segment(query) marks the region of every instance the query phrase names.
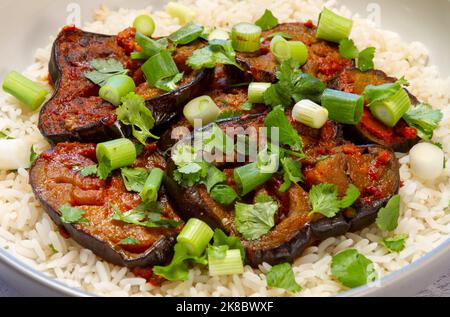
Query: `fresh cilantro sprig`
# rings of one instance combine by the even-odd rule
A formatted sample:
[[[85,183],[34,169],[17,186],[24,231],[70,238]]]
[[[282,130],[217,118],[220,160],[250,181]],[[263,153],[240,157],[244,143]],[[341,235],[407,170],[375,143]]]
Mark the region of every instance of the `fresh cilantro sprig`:
[[[353,248],[339,253],[332,258],[331,269],[332,275],[344,285],[349,288],[355,288],[374,281],[379,277],[375,269],[373,262]]]
[[[376,50],[374,47],[369,47],[360,52],[354,43],[352,39],[343,39],[340,43],[339,47],[339,51],[341,56],[346,59],[357,59],[358,63],[358,69],[364,72],[369,70],[374,69],[374,63],[373,61]]]
[[[267,284],[269,287],[285,289],[293,293],[300,292],[302,289],[300,285],[296,282],[294,273],[292,268],[289,263],[284,263],[277,265],[273,266],[270,271],[266,274]]]
[[[281,159],[281,163],[283,171],[284,182],[278,191],[282,192],[286,192],[291,186],[293,184],[299,183],[304,181],[304,176],[302,172],[301,165],[302,164],[298,161],[288,157]]]
[[[412,108],[403,116],[403,118],[409,126],[417,129],[419,137],[424,140],[427,141],[431,139],[434,131],[438,126],[443,117],[443,113],[439,110],[434,110],[430,105],[422,103]]]
[[[214,68],[217,64],[232,65],[242,70],[242,68],[236,61],[236,54],[232,46],[231,41],[227,40],[211,40],[208,46],[204,47],[193,52],[193,53],[188,59],[186,64],[193,69],[196,70],[207,68]]]
[[[122,178],[124,182],[126,189],[131,192],[134,192],[141,193],[145,185],[145,183],[149,175],[149,172],[144,168],[122,168],[121,171]]]
[[[279,23],[278,19],[276,18],[270,10],[266,9],[264,13],[255,23],[258,26],[264,31],[271,29],[278,25]]]
[[[298,133],[293,127],[287,118],[284,111],[281,107],[275,107],[266,117],[264,124],[267,129],[268,127],[268,137],[273,138],[271,131],[272,127],[278,129],[279,144],[283,146],[289,146],[292,150],[296,151],[301,152],[303,148],[303,143],[301,138]]]
[[[390,199],[385,207],[380,209],[377,216],[376,223],[379,228],[384,231],[394,231],[398,226],[398,222],[400,211],[400,195],[395,195]]]
[[[409,237],[409,235],[407,234],[402,234],[392,237],[386,238],[381,241],[381,245],[382,245],[387,249],[392,252],[401,252],[405,247],[406,241]]]
[[[115,59],[111,58],[109,59],[95,59],[90,62],[90,66],[96,70],[88,72],[84,72],[84,76],[94,83],[100,86],[104,86],[109,79],[114,76],[119,75],[126,75],[129,71],[123,67],[122,63]]]
[[[352,184],[348,186],[345,196],[341,199],[339,199],[336,185],[332,184],[320,184],[312,187],[310,191],[309,196],[312,206],[312,210],[309,215],[311,216],[317,213],[321,214],[329,218],[333,217],[342,209],[348,208],[353,205],[360,196],[360,192],[358,188]]]
[[[61,213],[61,221],[66,224],[85,224],[89,223],[89,219],[83,218],[85,216],[86,212],[86,211],[80,208],[73,207],[69,204],[65,204],[60,207],[59,210]]]

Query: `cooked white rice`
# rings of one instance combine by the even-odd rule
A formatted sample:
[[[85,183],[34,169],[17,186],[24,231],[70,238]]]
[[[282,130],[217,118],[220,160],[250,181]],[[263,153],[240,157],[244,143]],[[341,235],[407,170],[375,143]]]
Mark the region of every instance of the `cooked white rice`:
[[[270,265],[262,265],[258,271],[247,266],[242,276],[209,277],[206,271],[196,268],[191,271],[190,281],[164,284],[161,288],[149,285],[144,279],[137,278],[126,269],[109,264],[96,257],[91,251],[83,249],[74,242],[61,237],[57,229],[48,216],[44,213],[35,199],[28,183],[28,172],[22,169],[15,173],[0,171],[0,246],[33,267],[69,285],[97,294],[110,296],[290,296],[285,290],[267,288],[264,273],[270,269]],[[410,237],[404,250],[399,254],[392,254],[377,243],[386,235],[373,226],[365,229],[357,234],[351,233],[324,241],[319,245],[308,248],[303,256],[294,263],[294,270],[297,281],[304,289],[296,296],[327,296],[337,294],[345,289],[332,278],[330,270],[331,257],[338,252],[351,247],[357,249],[374,262],[377,270],[382,277],[415,261],[438,246],[450,237],[450,214],[445,210],[449,206],[450,188],[450,168],[448,163],[443,176],[433,183],[424,183],[412,176],[409,164],[409,156],[401,159],[401,175],[404,185],[401,189],[402,205],[402,214],[396,234],[408,233]],[[441,79],[436,67],[427,66],[428,51],[420,42],[406,43],[395,33],[377,29],[369,22],[354,15],[355,25],[352,37],[360,48],[374,45],[377,49],[376,67],[395,77],[405,76],[411,83],[411,91],[420,99],[443,111],[444,118],[439,128],[435,132],[434,140],[443,144],[447,157],[450,152],[450,111],[449,105],[450,79]],[[266,7],[284,22],[313,20],[317,22],[318,15],[324,5],[331,7],[350,17],[352,13],[345,8],[336,6],[335,1],[311,0],[251,0],[245,1],[223,0],[184,0],[183,2],[196,9],[198,13],[197,21],[203,24],[225,27],[244,21],[253,21],[260,16]],[[178,21],[161,11],[153,11],[150,7],[140,11],[123,9],[113,12],[103,7],[95,13],[94,22],[86,24],[85,30],[114,34],[129,26],[138,14],[150,13],[155,17],[158,35],[165,35],[179,28]],[[12,137],[25,139],[40,152],[49,147],[37,129],[38,114],[25,112],[13,98],[2,95],[0,101],[0,131],[9,129]],[[50,46],[37,51],[34,64],[25,71],[25,75],[44,83],[48,73],[47,66],[50,55]]]

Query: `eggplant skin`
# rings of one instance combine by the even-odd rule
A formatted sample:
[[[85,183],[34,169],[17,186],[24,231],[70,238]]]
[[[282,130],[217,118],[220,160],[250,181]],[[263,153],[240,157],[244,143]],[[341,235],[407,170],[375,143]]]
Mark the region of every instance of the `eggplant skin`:
[[[41,178],[47,162],[47,158],[41,155],[34,163],[30,170],[30,182],[35,196],[38,200],[43,209],[50,217],[55,224],[66,231],[72,239],[85,248],[89,249],[99,257],[115,265],[131,268],[138,267],[146,267],[164,264],[171,260],[173,253],[173,248],[176,242],[177,233],[173,232],[166,232],[164,235],[159,233],[159,236],[145,252],[132,254],[119,247],[114,247],[114,244],[106,239],[102,239],[97,235],[91,235],[79,225],[64,223],[61,220],[61,214],[55,207],[55,198],[58,202],[61,198],[58,193],[52,198],[46,194],[46,188],[44,184],[49,180]],[[44,155],[53,153],[54,148],[44,153]]]
[[[97,143],[123,137],[129,137],[131,134],[131,129],[117,121],[113,110],[106,116],[96,121],[93,120],[85,126],[77,127],[71,130],[65,129],[57,129],[62,131],[57,132],[47,127],[46,120],[58,120],[50,115],[56,109],[58,113],[63,112],[64,108],[59,100],[63,78],[61,65],[59,65],[59,46],[64,39],[66,34],[77,34],[81,37],[80,44],[85,39],[87,43],[92,40],[106,41],[115,39],[116,37],[112,36],[81,31],[81,30],[68,28],[62,31],[53,44],[50,62],[49,63],[49,76],[55,88],[53,96],[45,103],[40,112],[39,123],[39,128],[42,134],[50,143],[55,144],[63,142],[88,142]],[[146,100],[146,104],[152,111],[155,118],[155,131],[158,131],[166,125],[175,117],[182,113],[183,108],[188,101],[201,95],[208,84],[212,74],[212,70],[207,69],[199,72],[197,75],[189,84],[171,92]],[[120,60],[125,64],[127,60],[120,48],[115,48],[121,55]],[[105,58],[105,56],[98,56],[98,58]],[[99,104],[99,109],[103,106]]]

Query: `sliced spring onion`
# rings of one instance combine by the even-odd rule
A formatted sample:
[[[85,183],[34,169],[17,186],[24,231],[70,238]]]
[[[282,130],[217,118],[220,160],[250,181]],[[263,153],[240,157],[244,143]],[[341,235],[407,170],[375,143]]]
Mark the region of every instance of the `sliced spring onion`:
[[[348,38],[351,32],[353,24],[352,20],[339,15],[330,10],[326,8],[320,13],[319,22],[317,32],[317,38],[329,41],[338,43],[342,40]]]
[[[179,3],[171,2],[169,2],[167,6],[166,5],[165,10],[171,17],[178,18],[181,24],[185,24],[194,20],[197,14],[196,11],[191,8],[186,6]]]
[[[267,89],[271,86],[271,83],[257,82],[253,82],[249,84],[248,91],[248,101],[254,104],[260,103],[261,104],[265,103],[264,98],[264,94]]]
[[[293,108],[292,115],[295,120],[308,126],[315,129],[321,129],[328,119],[328,109],[324,108],[310,100],[304,99],[297,103]]]
[[[231,275],[240,274],[244,273],[244,267],[242,259],[240,250],[227,250],[225,258],[221,259],[216,258],[212,256],[209,256],[209,272],[210,276],[216,276]]]
[[[143,64],[141,68],[149,85],[153,87],[157,85],[159,81],[169,78],[173,77],[179,73],[177,66],[174,61],[169,51],[162,51],[155,55],[150,58]]]
[[[187,24],[178,30],[171,34],[170,34],[168,38],[175,44],[178,45],[182,45],[190,43],[194,41],[200,37],[204,30],[204,27],[191,22]]]
[[[152,17],[148,15],[140,15],[134,20],[133,25],[137,32],[150,37],[154,33],[155,29],[155,25],[154,21]]]
[[[136,148],[133,142],[128,139],[123,138],[98,144],[96,150],[96,156],[99,164],[105,164],[109,167],[111,171],[120,168],[128,166],[134,163],[136,159]]]
[[[292,58],[293,59],[299,62],[300,65],[304,65],[306,63],[308,56],[308,50],[306,46],[303,42],[299,41],[287,41],[283,36],[277,35],[272,38],[270,49],[279,62],[283,62],[288,60]]]
[[[258,187],[270,180],[273,174],[269,173],[265,173],[261,172],[261,170],[258,166],[257,162],[256,162],[240,167],[234,170],[234,179],[239,189],[242,197],[246,195]]]
[[[395,94],[385,99],[380,101],[374,102],[370,105],[370,109],[375,118],[376,118],[389,127],[394,127],[403,116],[409,110],[411,106],[411,102],[407,92],[403,89],[399,89]]]
[[[100,88],[99,95],[100,97],[105,100],[116,106],[119,106],[121,102],[121,99],[129,93],[134,91],[136,87],[133,80],[130,76],[124,75],[117,75],[110,78],[103,87]]]
[[[243,52],[254,52],[259,50],[261,46],[260,39],[262,33],[262,29],[258,26],[254,24],[248,23],[239,23],[232,28],[231,36],[233,47],[236,51]]]
[[[226,30],[220,29],[216,29],[210,33],[208,37],[209,42],[210,41],[215,40],[222,40],[226,41],[230,39],[230,34]]]
[[[326,108],[329,114],[329,118],[343,124],[356,125],[361,121],[364,104],[364,100],[362,96],[330,89],[326,89],[322,96],[322,106]]]
[[[154,168],[150,173],[140,194],[141,197],[144,202],[156,202],[158,198],[158,194],[161,186],[164,175],[164,171],[159,168]]]
[[[201,125],[203,126],[215,121],[216,121],[219,116],[221,111],[211,97],[205,95],[194,99],[187,104],[184,108],[183,113],[186,119],[193,125],[195,124],[197,120],[201,121]]]
[[[15,71],[11,71],[4,79],[2,87],[4,91],[10,94],[15,97],[33,111],[39,108],[45,100],[48,92],[43,86],[37,83],[32,81],[19,73]]]
[[[197,256],[201,256],[204,252],[214,234],[213,230],[205,223],[199,219],[191,218],[187,223],[177,238],[177,241],[185,246],[188,250],[191,255]]]

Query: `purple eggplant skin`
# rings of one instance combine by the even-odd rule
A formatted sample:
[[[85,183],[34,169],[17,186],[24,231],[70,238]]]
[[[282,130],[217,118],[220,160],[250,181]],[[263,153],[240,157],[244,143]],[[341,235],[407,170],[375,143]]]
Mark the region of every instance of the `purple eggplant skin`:
[[[149,267],[166,263],[173,257],[173,248],[176,242],[177,233],[173,232],[167,232],[159,237],[150,247],[143,252],[138,254],[133,254],[125,252],[122,248],[116,247],[110,241],[104,240],[85,231],[82,227],[62,222],[61,218],[61,214],[55,207],[55,202],[52,203],[49,199],[43,184],[48,180],[41,177],[48,159],[42,156],[53,153],[54,149],[51,149],[36,159],[30,170],[30,185],[32,186],[33,192],[43,209],[50,217],[55,224],[67,232],[71,238],[83,247],[91,250],[98,256],[107,261],[113,264],[129,268],[140,267]],[[165,193],[163,190],[160,194]]]
[[[67,130],[60,133],[53,133],[45,129],[44,115],[48,110],[49,105],[58,97],[62,79],[62,72],[61,67],[58,63],[59,52],[58,47],[60,38],[62,38],[64,33],[61,33],[55,41],[52,48],[51,58],[49,64],[49,76],[55,88],[54,94],[49,101],[45,103],[40,112],[39,125],[40,130],[43,136],[48,139],[51,144],[55,144],[63,142],[87,142],[98,143],[109,140],[124,137],[128,137],[132,134],[130,127],[124,125],[117,121],[111,124],[111,118],[116,115],[114,113],[108,116],[88,125],[71,130]],[[168,93],[146,100],[146,104],[153,113],[155,120],[155,131],[158,131],[165,127],[172,119],[182,113],[183,108],[188,101],[201,95],[211,79],[212,70],[206,69],[199,72],[195,78],[187,85]],[[85,38],[87,43],[92,39],[107,40],[115,37],[112,36],[81,31],[79,30],[73,30],[73,32],[80,32],[83,38]],[[81,46],[85,45],[81,40],[80,42]],[[107,58],[104,56],[99,56],[99,58]]]

